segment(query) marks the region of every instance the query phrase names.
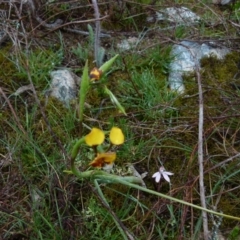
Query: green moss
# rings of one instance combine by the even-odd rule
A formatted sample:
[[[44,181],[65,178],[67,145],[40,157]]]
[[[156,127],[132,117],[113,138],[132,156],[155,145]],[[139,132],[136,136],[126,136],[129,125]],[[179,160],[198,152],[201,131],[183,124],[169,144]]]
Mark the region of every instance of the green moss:
[[[10,45],[8,45],[3,48],[1,48],[0,53],[0,67],[1,83],[1,87],[6,88],[9,90],[14,90],[22,85],[26,84],[26,79],[20,76],[18,76],[18,70],[11,56],[12,56],[11,52],[12,50]]]
[[[226,56],[225,60],[219,60],[213,57],[202,59],[201,64],[202,68],[201,73],[201,80],[203,92],[204,102],[204,108],[206,116],[216,116],[222,112],[227,106],[224,98],[233,93],[233,89],[231,87],[231,83],[236,72],[238,72],[237,66],[238,58],[238,53],[233,53]],[[195,119],[193,118],[198,117],[198,86],[194,76],[190,74],[184,78],[184,83],[186,87],[186,94],[182,97],[176,100],[175,105],[179,110],[180,116]]]

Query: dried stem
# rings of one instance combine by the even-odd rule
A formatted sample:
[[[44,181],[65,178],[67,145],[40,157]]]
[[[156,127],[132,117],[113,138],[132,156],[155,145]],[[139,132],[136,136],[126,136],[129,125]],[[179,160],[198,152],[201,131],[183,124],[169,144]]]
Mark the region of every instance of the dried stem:
[[[97,67],[100,67],[101,63],[100,62],[99,56],[100,42],[100,19],[99,21],[100,16],[98,7],[97,0],[92,0],[92,2],[95,14],[95,29],[94,46],[94,55]]]
[[[203,156],[203,126],[204,120],[203,122],[204,117],[203,108],[203,95],[201,81],[200,69],[197,65],[196,73],[198,85],[199,99],[199,120],[198,139],[198,154],[199,174],[199,184],[200,190],[199,188],[200,194],[201,206],[206,209],[206,203],[205,199],[206,199],[205,195],[204,178]],[[208,223],[207,212],[203,210],[202,212],[203,222],[204,240],[208,240]]]

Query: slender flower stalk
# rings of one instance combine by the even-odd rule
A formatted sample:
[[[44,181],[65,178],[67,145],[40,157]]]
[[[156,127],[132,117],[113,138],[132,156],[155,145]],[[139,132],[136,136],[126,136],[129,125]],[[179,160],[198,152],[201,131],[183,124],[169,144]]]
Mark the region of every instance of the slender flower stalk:
[[[86,61],[85,68],[84,66],[83,73],[81,83],[79,98],[79,112],[80,130],[80,135],[81,137],[82,131],[83,116],[84,110],[84,105],[85,101],[90,85],[90,80],[88,74],[88,61]]]

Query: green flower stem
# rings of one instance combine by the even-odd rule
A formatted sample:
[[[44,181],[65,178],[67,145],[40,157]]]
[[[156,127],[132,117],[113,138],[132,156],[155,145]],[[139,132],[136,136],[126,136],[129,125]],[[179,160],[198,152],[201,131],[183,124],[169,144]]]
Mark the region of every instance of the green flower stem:
[[[85,137],[83,137],[77,141],[73,147],[71,154],[71,170],[74,175],[78,175],[76,174],[81,173],[76,169],[75,164],[75,160],[78,154],[80,147],[84,142],[85,144]]]
[[[95,154],[96,157],[98,152],[97,147],[99,146],[94,145],[93,147],[92,145],[92,148]]]
[[[112,149],[114,145],[110,142],[110,144],[106,151],[107,152],[108,152]]]
[[[121,182],[127,183],[125,184],[126,186],[128,182],[129,183],[136,183],[133,185],[137,184],[142,184],[142,179],[138,178],[139,177],[129,176],[119,176],[107,173],[107,172],[102,171],[98,171],[98,173],[96,173],[92,176],[96,179],[107,182],[112,183],[123,183]],[[135,185],[137,186],[139,185]]]
[[[121,177],[123,176],[118,176],[111,174],[108,173],[101,170],[92,170],[81,172],[77,170],[74,164],[72,165],[71,166],[71,171],[65,171],[66,173],[73,174],[80,179],[88,178],[91,179],[96,180],[94,179],[99,180],[103,182],[112,183],[121,183],[122,180],[125,183],[132,182],[130,183],[140,184],[142,183],[141,179],[137,177],[131,176],[127,176]]]
[[[84,105],[86,97],[87,94],[90,86],[90,81],[88,73],[88,61],[86,61],[82,76],[80,88],[79,101],[79,111],[80,129],[80,136],[82,133],[83,115],[84,109]]]
[[[74,162],[75,160],[75,159],[79,151],[81,145],[85,143],[85,137],[83,137],[77,141],[73,147],[71,154],[71,160],[72,158]]]

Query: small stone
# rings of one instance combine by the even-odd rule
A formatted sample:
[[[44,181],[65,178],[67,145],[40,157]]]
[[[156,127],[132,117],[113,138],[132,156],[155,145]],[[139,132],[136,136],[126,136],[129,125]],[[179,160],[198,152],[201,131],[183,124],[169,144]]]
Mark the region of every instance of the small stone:
[[[156,16],[154,17],[151,16],[147,18],[147,21],[150,22],[154,21],[154,19],[158,21],[162,21],[165,20],[171,22],[180,23],[184,23],[188,24],[190,23],[194,23],[200,20],[200,17],[187,8],[185,7],[170,7],[160,11],[156,12]]]
[[[234,2],[231,0],[212,0],[213,5],[214,4],[225,5],[232,3],[230,2]]]
[[[49,93],[50,91],[49,95],[56,98],[62,102],[67,106],[69,105],[70,101],[76,98],[77,96],[77,86],[80,82],[80,78],[73,73],[67,69],[60,69],[62,70],[51,71],[50,75],[52,79],[50,86]]]

